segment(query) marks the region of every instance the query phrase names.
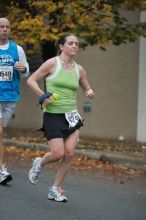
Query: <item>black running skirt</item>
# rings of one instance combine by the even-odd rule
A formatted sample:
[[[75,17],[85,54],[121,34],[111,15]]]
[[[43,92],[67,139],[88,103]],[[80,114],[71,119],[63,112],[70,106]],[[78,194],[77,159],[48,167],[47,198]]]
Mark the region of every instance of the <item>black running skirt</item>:
[[[83,123],[80,119],[78,122],[75,127],[69,127],[69,124],[65,117],[65,114],[63,113],[59,114],[55,113],[49,113],[45,112],[43,116],[43,126],[41,130],[45,133],[45,136],[47,139],[48,140],[55,138],[65,138],[78,129],[83,126]]]

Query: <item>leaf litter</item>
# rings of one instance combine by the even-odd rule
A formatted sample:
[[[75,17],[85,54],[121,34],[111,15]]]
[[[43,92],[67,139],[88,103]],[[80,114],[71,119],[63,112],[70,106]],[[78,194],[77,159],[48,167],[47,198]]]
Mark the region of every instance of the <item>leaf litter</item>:
[[[94,159],[87,158],[86,156],[81,156],[75,155],[72,164],[71,169],[84,172],[95,172],[101,169],[105,173],[110,173],[114,175],[122,175],[124,174],[130,177],[135,176],[145,176],[145,171],[134,168],[128,167],[123,165],[111,164],[107,162]],[[142,149],[143,143],[138,143],[132,140],[124,141],[120,142],[116,140],[101,139],[93,138],[82,137],[78,145],[78,149],[90,149],[106,151],[117,151],[128,152],[129,154],[146,155],[146,151],[143,147]],[[22,163],[23,165],[30,166],[34,158],[39,156],[40,157],[44,155],[45,151],[41,150],[36,150],[27,148],[21,148],[14,146],[6,146],[6,156],[11,163]],[[46,144],[46,140],[41,132],[36,133],[31,130],[8,128],[7,127],[5,138],[11,138],[12,140],[16,140],[28,143],[42,143]],[[48,168],[54,169],[58,166],[58,162],[54,162],[47,165]]]

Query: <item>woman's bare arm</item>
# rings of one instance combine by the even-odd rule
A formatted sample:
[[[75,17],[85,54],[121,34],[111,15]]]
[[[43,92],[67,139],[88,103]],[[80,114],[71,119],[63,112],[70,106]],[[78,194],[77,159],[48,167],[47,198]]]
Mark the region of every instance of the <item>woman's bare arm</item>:
[[[32,90],[38,95],[40,96],[45,92],[39,87],[38,82],[39,81],[43,79],[43,78],[49,74],[53,73],[56,67],[56,62],[55,58],[52,58],[48,60],[41,65],[32,75],[28,78],[27,83]]]

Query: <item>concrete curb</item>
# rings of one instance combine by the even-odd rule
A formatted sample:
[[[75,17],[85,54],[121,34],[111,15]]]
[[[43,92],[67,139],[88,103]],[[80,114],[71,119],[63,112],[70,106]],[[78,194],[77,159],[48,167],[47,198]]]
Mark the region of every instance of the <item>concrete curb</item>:
[[[124,165],[125,166],[139,169],[146,170],[146,169],[144,166],[146,163],[146,157],[142,156],[133,156],[121,153],[115,152],[110,152],[94,150],[86,149],[77,149],[76,148],[75,153],[80,156],[84,156],[91,159],[102,160],[100,161],[108,162],[112,164]],[[30,143],[18,141],[10,139],[4,139],[3,143],[8,146],[12,146],[21,147],[25,149],[42,150],[46,151],[48,149],[48,145],[39,143]]]
[[[110,163],[110,164],[114,164],[123,165],[129,167],[133,167],[131,168],[146,170],[145,166],[144,166],[146,163],[146,158],[144,157],[137,156],[133,156],[121,153],[115,152],[109,152],[103,151],[91,150],[93,151],[86,149],[88,150],[80,150],[76,149],[76,153],[79,155],[81,155],[85,156],[89,158],[95,159]]]

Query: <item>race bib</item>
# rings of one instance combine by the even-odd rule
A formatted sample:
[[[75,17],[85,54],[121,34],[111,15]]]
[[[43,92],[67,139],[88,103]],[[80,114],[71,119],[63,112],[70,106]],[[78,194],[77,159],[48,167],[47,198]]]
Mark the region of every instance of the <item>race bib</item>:
[[[11,66],[0,66],[0,81],[12,81],[13,77],[13,67]]]
[[[82,119],[77,110],[76,110],[69,112],[65,113],[66,120],[68,121],[69,125],[69,127],[75,127],[75,126],[78,122],[79,120],[83,120]]]

